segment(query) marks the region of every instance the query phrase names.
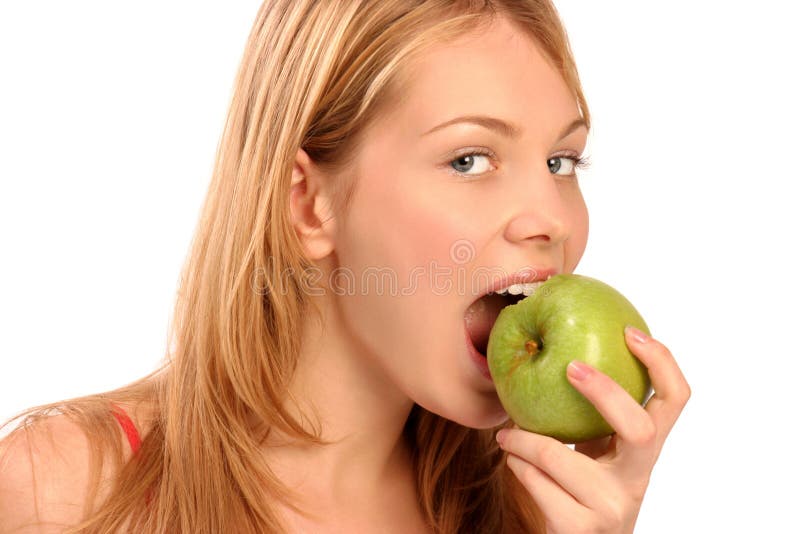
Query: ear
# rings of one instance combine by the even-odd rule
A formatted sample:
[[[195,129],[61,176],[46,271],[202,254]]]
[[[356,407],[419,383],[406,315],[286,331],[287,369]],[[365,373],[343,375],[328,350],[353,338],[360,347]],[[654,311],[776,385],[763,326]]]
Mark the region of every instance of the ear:
[[[328,193],[331,189],[328,176],[323,174],[314,164],[304,150],[300,148],[297,152],[293,167],[292,177],[289,194],[289,205],[294,228],[300,240],[309,259],[318,260],[327,256],[334,250],[334,223],[333,214],[330,209],[332,204]]]

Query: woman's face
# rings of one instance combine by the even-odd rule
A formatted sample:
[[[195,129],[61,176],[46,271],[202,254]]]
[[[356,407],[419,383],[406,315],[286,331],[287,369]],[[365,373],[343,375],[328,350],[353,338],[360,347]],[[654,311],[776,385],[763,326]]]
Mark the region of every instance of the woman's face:
[[[336,224],[334,263],[343,276],[336,285],[344,294],[335,296],[338,320],[347,336],[404,394],[427,409],[469,427],[484,428],[501,424],[507,417],[498,400],[493,385],[469,351],[465,333],[465,315],[469,306],[488,291],[489,282],[524,269],[553,269],[557,272],[572,272],[582,256],[588,236],[588,215],[571,159],[581,157],[588,133],[584,125],[561,137],[580,116],[577,101],[557,71],[550,66],[533,42],[500,18],[489,31],[466,36],[453,44],[434,46],[414,63],[401,102],[370,127],[353,169],[356,182],[350,207]],[[492,118],[481,124],[463,122],[441,125],[463,116]],[[502,121],[514,126],[515,136],[493,126]],[[346,275],[355,285],[345,285]]]

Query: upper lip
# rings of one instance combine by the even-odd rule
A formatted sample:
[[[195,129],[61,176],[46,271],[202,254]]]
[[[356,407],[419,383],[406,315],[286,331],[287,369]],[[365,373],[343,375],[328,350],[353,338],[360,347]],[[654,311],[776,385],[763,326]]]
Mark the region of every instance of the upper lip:
[[[539,281],[545,281],[550,276],[558,274],[558,270],[554,268],[532,267],[527,267],[509,275],[496,279],[487,287],[480,297],[487,295],[491,292],[495,292],[514,284],[522,284],[531,283]]]

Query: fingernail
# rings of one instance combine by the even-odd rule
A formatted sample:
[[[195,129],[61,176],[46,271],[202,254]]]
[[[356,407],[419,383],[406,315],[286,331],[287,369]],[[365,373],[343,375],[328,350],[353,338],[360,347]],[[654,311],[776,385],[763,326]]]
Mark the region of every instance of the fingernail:
[[[496,440],[498,444],[502,445],[507,433],[507,429],[502,429],[496,433]]]
[[[646,343],[649,338],[646,334],[631,325],[627,325],[625,328],[625,332],[627,333],[629,332],[634,338],[634,339],[640,343]]]
[[[570,363],[567,368],[567,374],[574,379],[581,381],[585,379],[591,372],[591,368],[579,361],[575,360]]]

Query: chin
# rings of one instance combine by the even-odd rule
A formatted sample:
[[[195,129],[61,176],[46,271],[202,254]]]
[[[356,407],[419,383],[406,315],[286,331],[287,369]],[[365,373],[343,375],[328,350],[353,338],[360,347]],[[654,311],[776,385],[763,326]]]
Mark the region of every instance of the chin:
[[[475,429],[491,429],[506,423],[509,419],[508,415],[497,400],[498,408],[482,413],[478,412],[465,415],[458,423],[464,426]]]
[[[508,421],[509,417],[496,395],[493,391],[491,394],[486,394],[480,395],[478,400],[474,400],[462,403],[449,409],[449,406],[443,406],[444,409],[435,409],[425,408],[434,413],[463,426],[474,429],[491,429],[501,425]]]

